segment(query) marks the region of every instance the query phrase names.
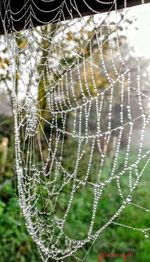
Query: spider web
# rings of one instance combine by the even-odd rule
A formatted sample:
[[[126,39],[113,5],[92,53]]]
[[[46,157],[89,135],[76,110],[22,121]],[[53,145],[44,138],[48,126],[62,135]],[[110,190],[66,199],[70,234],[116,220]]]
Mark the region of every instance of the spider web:
[[[133,52],[127,44],[127,39],[122,37],[122,27],[127,17],[116,11],[111,17],[110,12],[102,16],[97,15],[83,18],[73,19],[70,11],[70,20],[62,22],[58,20],[59,14],[63,15],[63,7],[68,5],[63,1],[58,10],[57,23],[43,26],[32,30],[32,23],[31,14],[26,18],[31,28],[16,33],[13,27],[14,13],[11,21],[13,32],[5,35],[8,46],[10,61],[9,70],[11,81],[9,82],[13,104],[13,111],[15,123],[16,170],[18,179],[18,188],[20,205],[24,214],[28,230],[37,245],[43,261],[54,260],[64,260],[71,255],[78,261],[83,261],[86,257],[78,257],[78,251],[88,243],[92,245],[103,231],[112,224],[143,232],[147,236],[148,228],[141,228],[119,222],[117,219],[129,205],[146,212],[150,211],[148,207],[144,207],[133,201],[134,193],[139,186],[148,167],[150,158],[150,150],[144,147],[147,139],[146,131],[150,126],[150,116],[147,104],[150,98],[144,91],[143,82],[142,65],[140,57],[133,56]],[[108,202],[109,212],[105,214],[104,205]],[[72,1],[72,8],[77,8],[76,1]],[[79,221],[83,221],[84,229],[79,226]],[[5,9],[10,12],[9,1]],[[96,1],[102,4],[111,4],[101,1]],[[138,129],[138,136],[135,148],[135,141]]]

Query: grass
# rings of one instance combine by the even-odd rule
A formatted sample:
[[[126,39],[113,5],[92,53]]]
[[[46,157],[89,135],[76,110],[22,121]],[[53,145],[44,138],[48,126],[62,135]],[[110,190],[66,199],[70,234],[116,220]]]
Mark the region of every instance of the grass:
[[[41,261],[35,245],[27,232],[24,219],[20,212],[18,201],[14,184],[12,180],[12,174],[10,174],[0,191],[0,262],[36,262]],[[75,257],[76,256],[82,259],[86,262],[97,262],[100,255],[104,253],[109,254],[126,254],[130,252],[133,254],[127,258],[128,262],[134,261],[139,262],[149,262],[150,238],[145,238],[144,233],[112,224],[102,232],[97,240],[92,243],[88,243],[82,248],[78,250],[74,256],[66,258],[64,262],[73,262],[77,261]],[[94,194],[91,186],[80,186],[77,191],[73,200],[70,211],[65,224],[64,230],[66,234],[75,239],[83,239],[87,236],[88,228],[90,223],[92,206],[93,206],[93,198]],[[102,199],[97,209],[93,231],[95,231],[104,225],[108,220],[116,211],[122,203],[122,200],[118,193],[116,182],[114,181],[106,187],[103,193]],[[127,207],[115,221],[116,222],[130,226],[142,228],[150,227],[150,212],[146,212],[141,209],[136,207],[131,204]],[[150,191],[149,193],[150,183],[149,177],[150,169],[150,165],[148,165],[141,180],[139,185],[133,194],[133,203],[149,208]],[[68,196],[72,187],[70,182],[61,193],[57,204],[56,215],[60,217],[63,215],[68,203]],[[129,191],[129,174],[128,173],[120,179],[120,183],[123,194],[126,196]],[[70,153],[69,150],[73,151],[71,145],[66,152],[66,169],[71,170],[72,168],[68,157]],[[121,151],[119,157],[117,169],[119,170],[123,167],[124,155],[124,151]],[[122,262],[123,258],[119,256],[115,258],[103,258],[102,262],[109,261]],[[106,174],[108,175],[111,169],[111,162],[108,160],[104,170],[103,178]],[[97,171],[96,159],[90,174],[91,178]],[[85,167],[86,159],[83,160],[83,169],[80,165],[80,172],[85,172]],[[138,166],[139,173],[141,171],[145,163],[143,160]],[[135,159],[135,155],[134,151],[130,158],[131,165]],[[135,181],[134,173],[133,175],[133,181]],[[42,194],[46,194],[44,190]],[[58,184],[62,182],[59,180]],[[56,232],[56,238],[58,233]]]

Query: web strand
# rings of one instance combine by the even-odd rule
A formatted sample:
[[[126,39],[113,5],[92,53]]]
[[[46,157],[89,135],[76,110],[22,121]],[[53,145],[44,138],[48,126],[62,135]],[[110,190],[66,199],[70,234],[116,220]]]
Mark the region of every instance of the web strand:
[[[15,126],[15,137],[16,169],[18,180],[18,189],[20,205],[24,214],[28,231],[37,245],[43,261],[47,261],[52,258],[56,261],[63,261],[71,256],[80,261],[85,261],[86,256],[78,258],[78,250],[82,249],[86,244],[94,244],[100,234],[112,224],[130,229],[137,230],[146,234],[149,228],[138,228],[118,222],[117,220],[129,205],[149,213],[150,209],[132,201],[134,193],[138,188],[144,176],[145,170],[149,167],[150,151],[145,147],[147,130],[150,126],[150,113],[147,105],[150,99],[143,88],[142,61],[140,57],[134,57],[126,38],[122,34],[122,30],[126,21],[123,14],[117,12],[117,1],[95,1],[100,4],[110,6],[107,14],[83,17],[78,7],[77,1],[64,1],[59,6],[55,6],[55,1],[50,1],[55,8],[48,10],[44,10],[38,6],[35,1],[26,1],[21,10],[13,11],[9,5],[3,0],[6,10],[9,14],[9,22],[12,34],[7,33],[8,29],[5,25],[4,18],[1,14],[9,52],[10,66],[9,72],[11,79],[13,107]],[[75,217],[81,221],[79,205],[87,212],[85,227],[81,233],[77,225],[72,225],[72,215],[75,211]],[[41,21],[34,12],[34,8],[45,14],[54,12],[55,16],[50,21]],[[101,211],[106,198],[109,203],[110,213],[101,219]],[[25,18],[24,30],[19,32],[15,29],[15,23]],[[91,13],[98,13],[86,1],[82,1]],[[33,28],[33,17],[44,26]],[[62,17],[67,17],[63,10],[67,10],[70,20],[62,22]],[[73,8],[80,17],[75,20],[72,12]],[[111,197],[108,193],[111,186],[113,190]],[[136,147],[133,139],[138,135]],[[115,5],[115,15],[110,12]],[[124,1],[124,7],[126,7],[129,1]],[[112,199],[118,200],[114,204]],[[42,1],[45,6],[47,1]]]

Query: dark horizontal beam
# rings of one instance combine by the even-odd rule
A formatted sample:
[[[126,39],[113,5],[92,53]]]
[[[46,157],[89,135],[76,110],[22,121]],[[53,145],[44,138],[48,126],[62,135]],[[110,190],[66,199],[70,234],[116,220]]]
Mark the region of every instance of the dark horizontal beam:
[[[77,17],[93,14],[98,12],[101,13],[111,10],[111,11],[115,9],[115,4],[109,2],[115,2],[112,0],[103,1],[97,0],[0,0],[0,34],[2,34],[6,31],[9,32],[17,30],[26,29],[30,27],[33,27],[50,23],[57,23],[55,22],[66,20]],[[142,0],[126,0],[127,4],[127,7],[129,7],[141,4]],[[117,9],[121,9],[125,7],[125,0],[116,0]],[[149,3],[150,0],[145,0],[145,3]]]

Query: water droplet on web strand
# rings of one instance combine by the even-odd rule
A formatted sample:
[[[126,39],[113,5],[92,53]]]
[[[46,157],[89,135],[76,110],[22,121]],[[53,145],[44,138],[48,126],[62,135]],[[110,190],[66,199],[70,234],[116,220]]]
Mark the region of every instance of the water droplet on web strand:
[[[149,238],[149,234],[147,233],[144,234],[145,238],[145,239]]]
[[[126,202],[129,203],[132,201],[132,196],[130,195],[128,195],[127,199],[126,197]]]

